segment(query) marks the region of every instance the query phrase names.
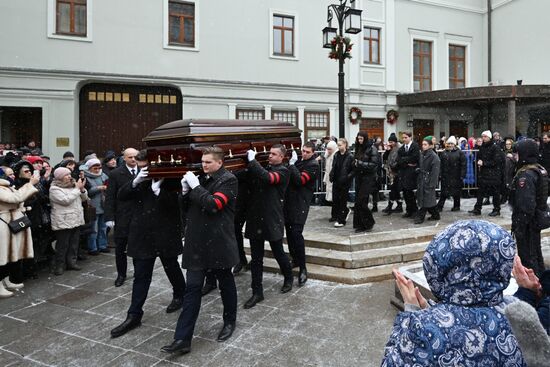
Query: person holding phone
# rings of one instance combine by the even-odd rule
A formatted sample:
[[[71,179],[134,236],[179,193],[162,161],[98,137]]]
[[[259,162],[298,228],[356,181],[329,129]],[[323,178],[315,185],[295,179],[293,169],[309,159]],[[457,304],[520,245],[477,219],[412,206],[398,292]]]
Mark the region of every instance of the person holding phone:
[[[95,158],[92,158],[85,163],[86,170],[80,172],[85,177],[89,187],[88,194],[91,205],[96,209],[96,216],[92,226],[91,232],[88,236],[88,254],[93,256],[99,254],[99,252],[105,253],[109,253],[107,237],[107,227],[104,218],[104,213],[105,193],[107,189],[107,184],[108,176],[102,172],[102,168],[100,160]]]

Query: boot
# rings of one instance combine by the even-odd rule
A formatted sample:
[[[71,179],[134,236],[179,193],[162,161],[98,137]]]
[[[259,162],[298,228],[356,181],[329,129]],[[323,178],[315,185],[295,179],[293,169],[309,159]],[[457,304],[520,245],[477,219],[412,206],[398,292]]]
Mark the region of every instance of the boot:
[[[393,211],[393,212],[398,213],[402,213],[403,211],[402,203],[401,201],[397,201],[397,205]]]
[[[374,213],[378,212],[378,208],[377,203],[376,201],[374,204],[373,202],[372,212]]]
[[[11,291],[16,290],[18,290],[24,287],[24,285],[25,284],[21,283],[16,284],[9,281],[9,277],[6,277],[3,281],[4,287]]]
[[[7,298],[13,296],[13,292],[12,292],[8,290],[4,287],[4,282],[2,281],[0,281],[0,298]]]
[[[391,201],[389,201],[387,206],[386,208],[382,210],[382,212],[387,214],[391,214],[392,210],[393,202]]]
[[[481,215],[481,210],[476,208],[475,208],[472,210],[468,211],[468,213],[474,215],[478,216]]]
[[[500,210],[498,209],[493,209],[491,213],[490,212],[489,216],[492,217],[500,216]]]
[[[63,274],[65,269],[65,268],[64,264],[57,264],[55,267],[54,274],[58,276]]]

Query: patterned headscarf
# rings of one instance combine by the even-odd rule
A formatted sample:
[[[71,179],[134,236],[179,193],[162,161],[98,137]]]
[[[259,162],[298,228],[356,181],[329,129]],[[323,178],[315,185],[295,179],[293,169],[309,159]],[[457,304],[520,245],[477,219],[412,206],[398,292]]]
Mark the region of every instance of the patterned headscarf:
[[[480,307],[497,305],[502,302],[503,296],[502,292],[509,285],[516,247],[515,242],[509,233],[499,226],[490,222],[478,220],[457,221],[435,237],[427,247],[423,260],[425,274],[433,294],[442,302],[465,306],[475,306]]]

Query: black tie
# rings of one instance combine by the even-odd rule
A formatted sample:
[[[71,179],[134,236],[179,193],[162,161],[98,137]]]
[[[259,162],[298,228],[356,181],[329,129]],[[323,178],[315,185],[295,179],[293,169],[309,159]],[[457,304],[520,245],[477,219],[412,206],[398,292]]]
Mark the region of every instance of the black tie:
[[[410,151],[409,150],[409,145],[406,145],[406,152]]]
[[[134,178],[135,176],[135,169],[131,169],[131,173]]]

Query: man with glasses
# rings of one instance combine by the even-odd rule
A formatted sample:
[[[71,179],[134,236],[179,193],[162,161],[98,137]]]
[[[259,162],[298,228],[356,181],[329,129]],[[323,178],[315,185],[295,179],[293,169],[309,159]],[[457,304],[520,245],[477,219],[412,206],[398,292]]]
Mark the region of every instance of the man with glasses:
[[[314,151],[315,147],[313,143],[307,141],[302,148],[302,157],[299,159],[295,151],[292,151],[292,156],[289,162],[290,181],[286,193],[284,209],[285,226],[289,250],[294,262],[299,266],[299,275],[298,282],[299,286],[303,286],[307,280],[307,274],[305,254],[305,247],[303,233],[304,226],[307,219],[310,204],[312,200],[315,189],[315,185],[319,170],[319,165],[314,157]]]

